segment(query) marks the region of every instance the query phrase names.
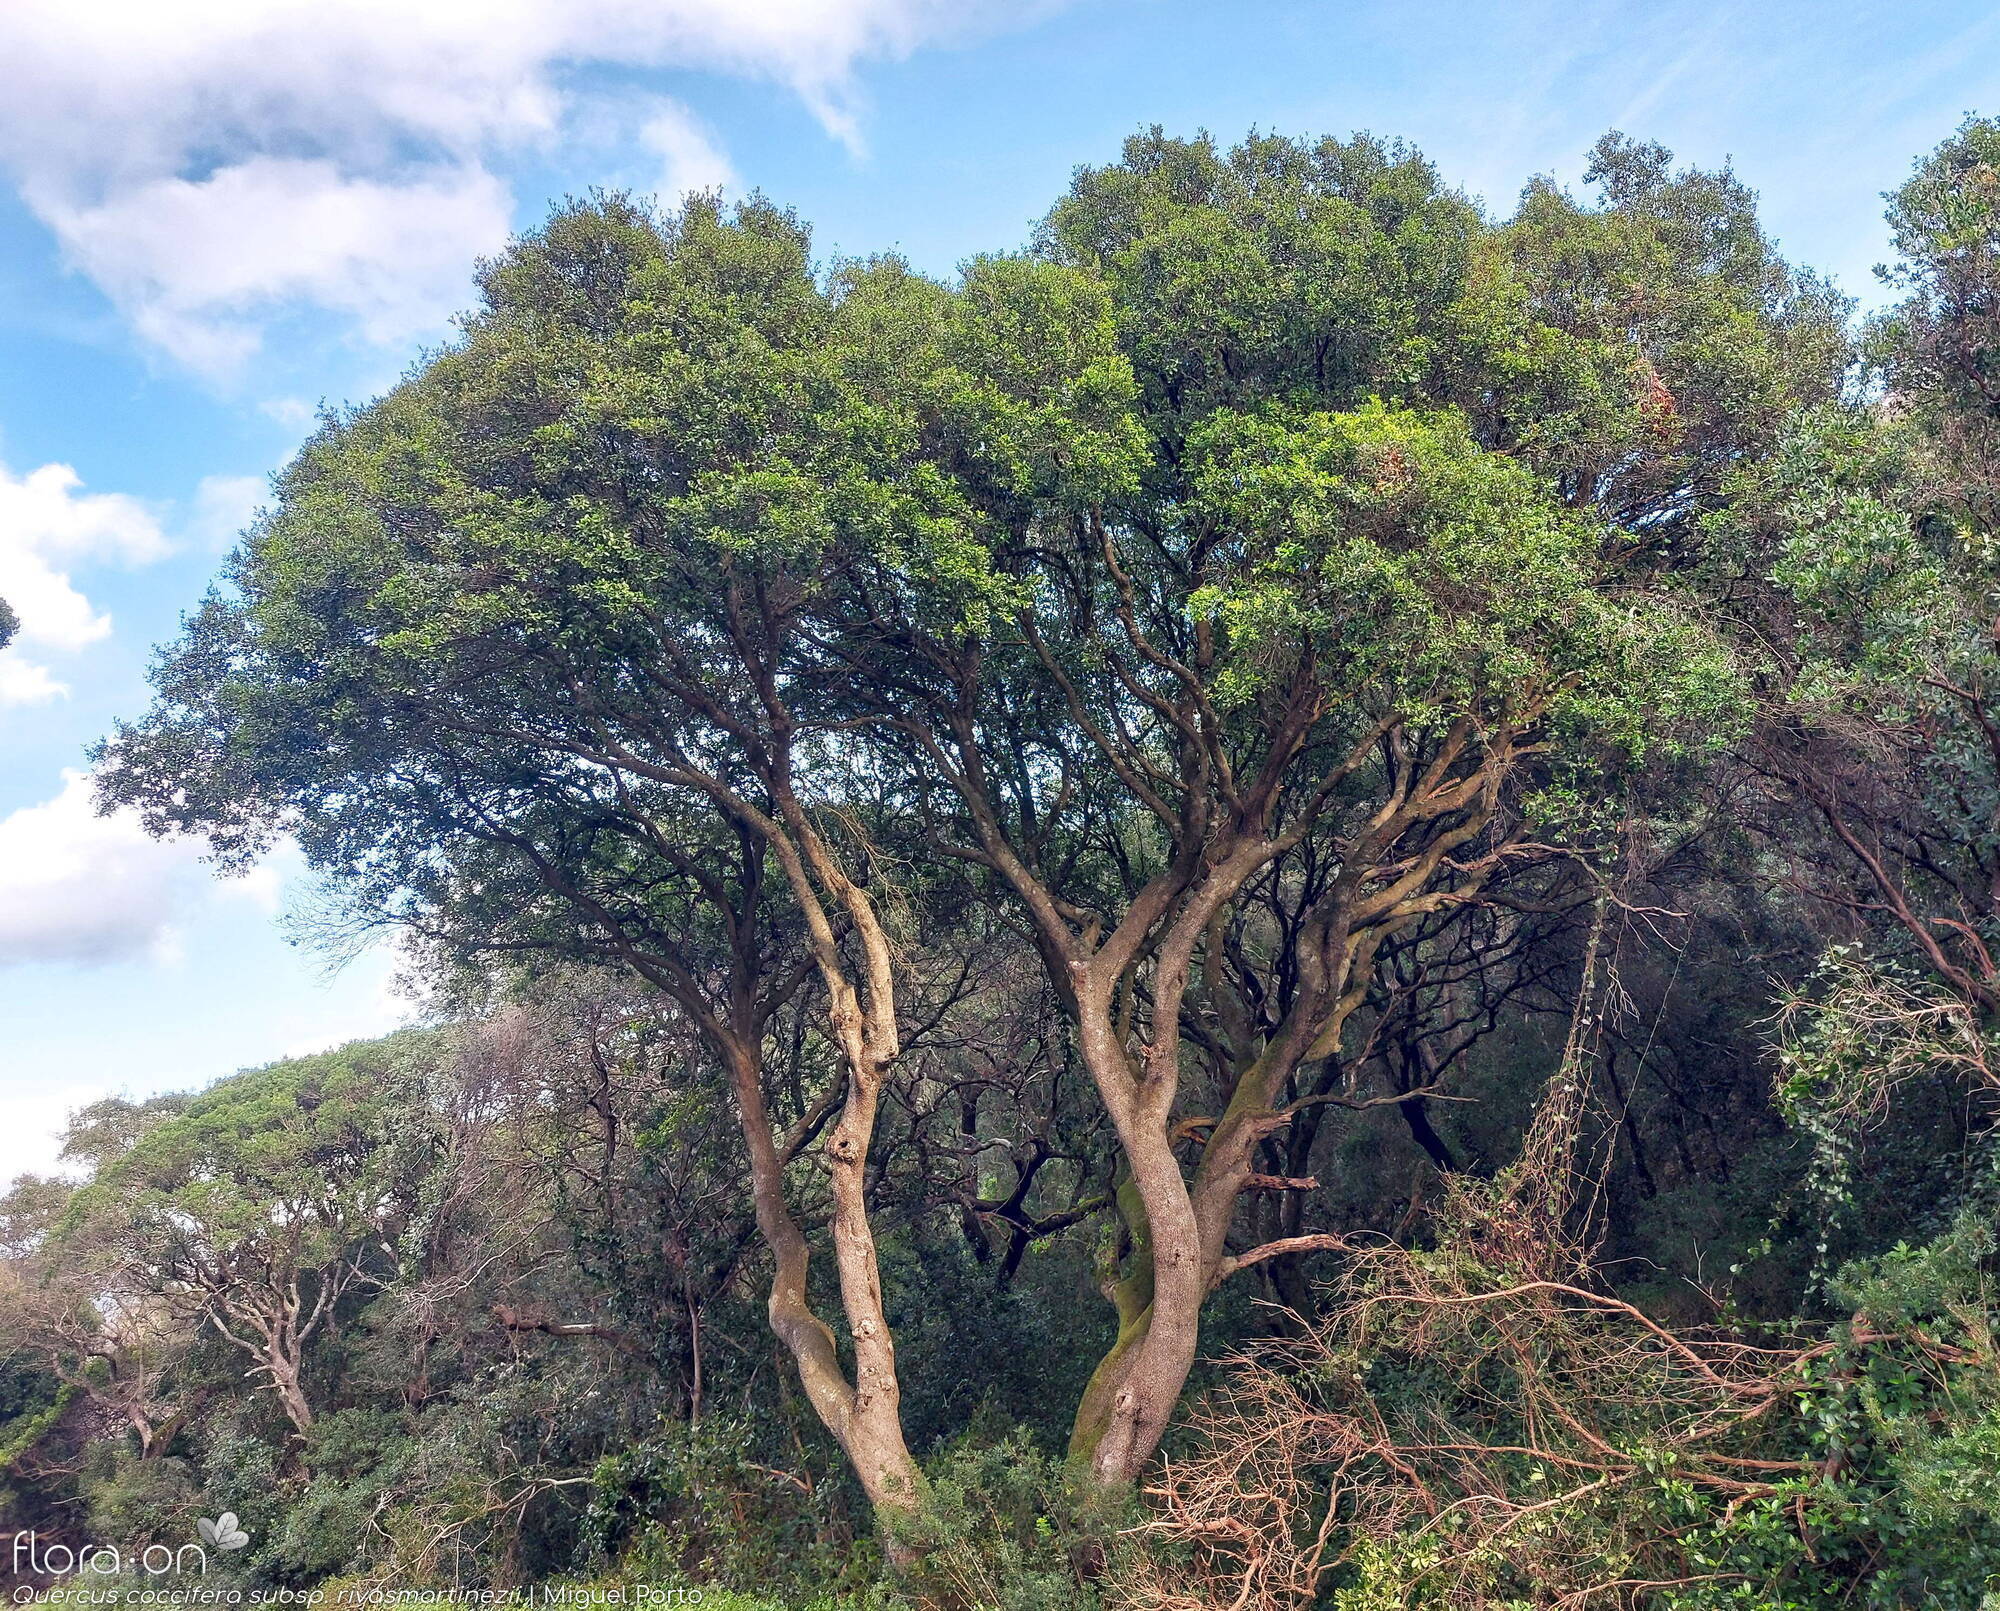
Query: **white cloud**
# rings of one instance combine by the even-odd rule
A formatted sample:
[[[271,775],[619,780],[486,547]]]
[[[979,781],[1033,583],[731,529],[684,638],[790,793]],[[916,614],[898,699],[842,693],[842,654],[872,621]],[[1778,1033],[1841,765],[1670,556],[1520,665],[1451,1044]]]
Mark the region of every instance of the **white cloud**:
[[[284,874],[271,859],[239,878],[220,880],[203,865],[198,840],[159,841],[148,835],[133,811],[97,814],[90,775],[65,769],[62,788],[53,799],[0,816],[0,968],[31,963],[100,964],[144,958],[167,965],[181,960],[181,928],[207,900],[245,900],[267,917],[278,912]]]
[[[694,192],[734,186],[736,178],[726,155],[699,121],[676,103],[665,102],[640,129],[640,143],[662,163],[654,188],[664,197],[674,198]]]
[[[61,1176],[66,1173],[60,1154],[61,1137],[72,1114],[111,1093],[102,1084],[41,1084],[25,1090],[0,1090],[0,1192],[4,1190],[24,1173]]]
[[[67,686],[57,681],[47,668],[22,659],[18,652],[0,652],[0,707],[36,704],[64,697],[68,694]]]
[[[217,551],[230,548],[271,497],[269,477],[254,475],[209,475],[198,484],[189,521],[191,535],[206,548]]]
[[[29,703],[59,696],[65,689],[48,670],[23,652],[29,646],[73,653],[109,635],[111,618],[97,610],[71,580],[72,570],[92,563],[144,564],[164,556],[168,546],[157,520],[144,504],[123,494],[84,493],[79,475],[68,465],[48,464],[17,478],[0,465],[0,593],[21,619],[18,642],[0,653],[0,706]]]
[[[371,340],[391,343],[430,328],[463,296],[471,259],[504,238],[512,199],[496,172],[511,154],[556,143],[589,124],[594,106],[634,101],[629,91],[593,88],[589,69],[701,69],[772,81],[797,93],[834,137],[858,143],[854,71],[865,59],[894,58],[985,21],[1021,21],[1025,9],[991,0],[420,0],[8,0],[0,6],[0,61],[7,62],[7,94],[0,106],[0,159],[67,252],[159,346],[197,368],[223,376],[248,360],[270,318],[301,305],[334,311]],[[621,135],[662,159],[664,188],[684,191],[728,178],[727,161],[684,108],[655,99]]]
[[[259,405],[260,412],[301,439],[308,433],[315,421],[315,412],[312,406],[303,399],[290,396],[282,396],[266,400]]]
[[[195,181],[169,176],[118,189],[101,204],[79,207],[54,202],[44,213],[78,265],[130,311],[140,332],[198,371],[227,374],[257,350],[257,318],[287,303],[304,302],[348,316],[367,339],[386,344],[441,325],[463,298],[467,271],[475,255],[499,248],[507,239],[510,202],[502,183],[476,165],[428,169],[392,182],[345,176],[331,161],[258,156]]]
[[[0,820],[0,966],[36,962],[100,963],[153,954],[173,944],[174,920],[192,876],[198,874],[198,847],[186,844],[163,844],[150,838],[132,813],[97,816],[88,775],[66,770],[62,791],[45,803],[16,810]]]

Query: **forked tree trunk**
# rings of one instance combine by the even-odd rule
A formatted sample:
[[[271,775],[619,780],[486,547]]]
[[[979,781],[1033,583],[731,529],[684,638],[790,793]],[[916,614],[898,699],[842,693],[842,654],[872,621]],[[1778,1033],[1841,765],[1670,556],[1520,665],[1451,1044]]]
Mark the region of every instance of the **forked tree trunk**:
[[[900,1050],[894,950],[870,895],[847,873],[792,791],[788,741],[777,744],[772,788],[779,816],[767,829],[768,842],[800,907],[810,950],[828,997],[827,1018],[847,1076],[846,1098],[825,1149],[833,1206],[830,1229],[843,1309],[852,1341],[855,1374],[850,1385],[843,1373],[840,1424],[828,1422],[851,1459],[884,1529],[892,1558],[903,1553],[896,1523],[914,1511],[920,1495],[920,1471],[908,1448],[900,1418],[900,1386],[866,1195],[866,1169],[883,1081]],[[859,969],[849,964],[825,901],[842,915],[859,950]],[[804,1264],[800,1260],[797,1290],[803,1300]]]
[[[854,1244],[854,1228],[836,1189],[835,1248],[842,1270],[843,1300],[856,1341],[857,1377],[850,1383],[831,1328],[813,1311],[806,1292],[810,1253],[807,1240],[787,1202],[783,1183],[784,1164],[766,1108],[755,1053],[738,1041],[729,1060],[739,1119],[749,1156],[753,1205],[760,1233],[774,1260],[767,1310],[772,1329],[789,1351],[809,1402],[850,1461],[873,1509],[890,1529],[916,1505],[918,1471],[902,1434],[893,1347],[881,1309],[879,1281],[849,1298],[848,1267],[860,1262],[872,1276],[874,1258],[872,1236],[858,1249]],[[863,1328],[873,1324],[874,1336],[863,1338]],[[858,1168],[848,1194],[858,1190]]]
[[[1080,1055],[1112,1118],[1130,1174],[1134,1264],[1146,1268],[1110,1291],[1119,1312],[1119,1336],[1090,1380],[1073,1425],[1071,1451],[1101,1487],[1128,1487],[1145,1471],[1175,1411],[1197,1356],[1201,1313],[1208,1296],[1226,1276],[1280,1250],[1276,1244],[1231,1258],[1226,1244],[1238,1203],[1252,1176],[1257,1144],[1290,1121],[1280,1104],[1290,1079],[1302,1066],[1335,1053],[1383,941],[1432,907],[1429,877],[1444,855],[1482,830],[1493,814],[1494,792],[1512,754],[1503,742],[1492,760],[1468,778],[1440,788],[1441,763],[1408,780],[1355,846],[1350,869],[1335,881],[1302,928],[1295,999],[1284,1020],[1228,1082],[1223,1111],[1208,1122],[1200,1163],[1189,1179],[1173,1149],[1182,1047],[1180,1016],[1197,950],[1215,920],[1275,850],[1272,840],[1247,837],[1207,848],[1207,870],[1170,897],[1178,908],[1163,929],[1153,960],[1151,1035],[1134,1055],[1113,1005],[1119,977],[1136,962],[1136,944],[1117,936],[1087,961],[1072,962]],[[1463,807],[1466,819],[1437,837],[1386,890],[1364,894],[1362,880],[1413,822]]]

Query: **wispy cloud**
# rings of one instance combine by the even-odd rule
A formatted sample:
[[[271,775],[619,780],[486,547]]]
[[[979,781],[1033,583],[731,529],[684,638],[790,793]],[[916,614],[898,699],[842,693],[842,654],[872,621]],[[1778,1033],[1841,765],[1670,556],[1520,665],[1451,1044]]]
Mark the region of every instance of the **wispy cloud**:
[[[515,201],[503,176],[509,156],[589,132],[602,106],[621,107],[636,119],[617,134],[656,156],[663,191],[705,188],[731,178],[726,155],[685,106],[668,98],[594,86],[588,69],[697,69],[775,82],[798,95],[832,137],[859,146],[858,65],[1021,14],[990,0],[399,0],[11,0],[0,6],[0,59],[8,62],[8,93],[0,103],[0,160],[73,263],[100,286],[155,346],[213,377],[237,373],[256,352],[271,321],[301,307],[330,312],[365,339],[388,344],[436,327],[463,296],[472,260],[505,240]]]
[[[189,533],[201,547],[214,553],[231,548],[270,497],[270,478],[257,475],[212,475],[204,477],[197,486],[188,523]]]

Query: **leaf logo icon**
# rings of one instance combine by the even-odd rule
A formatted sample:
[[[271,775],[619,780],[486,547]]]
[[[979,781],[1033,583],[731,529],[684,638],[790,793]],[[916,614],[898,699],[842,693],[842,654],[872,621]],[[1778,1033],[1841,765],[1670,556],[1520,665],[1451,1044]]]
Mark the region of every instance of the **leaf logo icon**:
[[[197,1530],[204,1543],[224,1552],[242,1549],[249,1541],[249,1535],[240,1527],[236,1513],[225,1512],[213,1521],[206,1518],[197,1518]]]

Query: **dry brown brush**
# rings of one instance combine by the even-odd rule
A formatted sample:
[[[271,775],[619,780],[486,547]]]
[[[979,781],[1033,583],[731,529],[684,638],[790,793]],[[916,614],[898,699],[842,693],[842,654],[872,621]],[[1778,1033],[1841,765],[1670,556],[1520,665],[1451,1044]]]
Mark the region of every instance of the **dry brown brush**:
[[[1794,1406],[1858,1347],[1886,1343],[1933,1367],[1964,1363],[1931,1338],[1880,1335],[1862,1315],[1835,1341],[1804,1342],[1717,1324],[1669,1329],[1609,1289],[1578,1219],[1577,1139],[1586,1099],[1587,1015],[1581,1011],[1561,1068],[1544,1097],[1517,1167],[1490,1183],[1456,1178],[1442,1197],[1426,1248],[1349,1240],[1331,1306],[1309,1324],[1232,1360],[1223,1386],[1196,1407],[1189,1445],[1149,1490],[1156,1512],[1123,1599],[1148,1611],[1284,1611],[1311,1606],[1483,1608],[1688,1605],[1751,1574],[1713,1542],[1750,1511],[1805,1560],[1813,1558],[1816,1486],[1838,1474],[1800,1432]]]

